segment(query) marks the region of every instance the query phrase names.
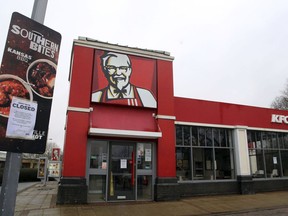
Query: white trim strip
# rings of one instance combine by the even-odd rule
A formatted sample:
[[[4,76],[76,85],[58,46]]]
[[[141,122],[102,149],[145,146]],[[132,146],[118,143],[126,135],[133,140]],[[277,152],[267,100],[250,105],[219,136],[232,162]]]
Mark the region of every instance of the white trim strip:
[[[73,107],[68,107],[67,110],[68,111],[83,112],[87,112],[88,113],[92,111],[94,109],[92,108],[87,108]]]
[[[156,118],[161,119],[174,120],[176,120],[176,116],[160,115],[156,115],[155,118],[158,119]]]
[[[288,130],[283,129],[267,128],[259,128],[246,126],[238,125],[227,125],[213,124],[199,123],[191,122],[187,122],[175,121],[175,125],[179,125],[196,126],[210,127],[223,128],[239,129],[254,130],[263,131],[280,132],[288,132]]]
[[[153,139],[162,137],[162,132],[151,132],[143,131],[125,130],[110,129],[98,128],[89,128],[89,130],[88,134],[90,135],[105,136],[120,137],[139,138],[144,138],[149,139],[153,138]]]
[[[227,125],[214,124],[202,123],[188,122],[176,121],[175,120],[175,124],[179,125],[196,126],[210,127],[225,128],[234,128],[237,126]]]
[[[74,41],[74,45],[78,45],[80,46],[98,49],[115,52],[123,52],[123,53],[135,55],[145,57],[149,57],[149,58],[165,60],[171,61],[175,60],[173,59],[175,58],[169,55],[162,54],[161,52],[156,52],[152,50],[151,51],[149,50],[144,49],[134,48],[123,46],[106,43],[95,41],[79,40],[75,39]]]
[[[280,129],[266,128],[259,128],[251,127],[247,127],[247,130],[256,130],[261,131],[276,132],[283,132],[287,133],[288,131],[288,130]]]

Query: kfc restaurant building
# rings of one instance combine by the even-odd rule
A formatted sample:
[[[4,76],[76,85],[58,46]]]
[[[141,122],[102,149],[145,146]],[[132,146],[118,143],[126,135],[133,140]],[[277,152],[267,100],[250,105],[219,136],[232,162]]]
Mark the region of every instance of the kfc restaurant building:
[[[71,83],[69,102],[67,110],[66,138],[64,148],[63,171],[58,190],[57,203],[111,202],[118,201],[176,200],[182,197],[217,194],[250,194],[264,191],[283,190],[288,189],[288,112],[264,108],[175,97],[173,91],[173,58],[166,52],[140,49],[110,44],[83,38],[74,41],[72,54],[70,79]]]

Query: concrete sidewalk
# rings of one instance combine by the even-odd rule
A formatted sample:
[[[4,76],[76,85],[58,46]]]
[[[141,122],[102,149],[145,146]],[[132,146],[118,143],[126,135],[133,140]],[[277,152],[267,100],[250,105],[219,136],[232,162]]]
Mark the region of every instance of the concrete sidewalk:
[[[45,215],[78,216],[118,216],[147,216],[181,216],[204,215],[266,215],[262,213],[267,211],[267,215],[274,215],[275,211],[281,212],[285,215],[288,215],[288,191],[261,193],[250,195],[230,195],[187,198],[181,199],[180,201],[158,202],[148,202],[142,203],[136,202],[92,204],[82,205],[56,205],[57,187],[57,182],[48,182],[46,186],[42,186],[40,182],[29,188],[18,193],[16,201],[15,214],[17,216],[38,216]],[[276,215],[281,215],[280,213]]]

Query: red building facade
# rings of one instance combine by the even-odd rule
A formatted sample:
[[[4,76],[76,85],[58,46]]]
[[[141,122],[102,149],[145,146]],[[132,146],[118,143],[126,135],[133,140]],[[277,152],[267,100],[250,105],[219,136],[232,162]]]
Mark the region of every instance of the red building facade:
[[[134,200],[165,200],[178,199],[183,196],[192,196],[202,194],[251,193],[263,190],[278,190],[286,188],[288,183],[285,179],[288,174],[288,158],[286,134],[288,130],[287,120],[288,112],[247,106],[174,97],[173,88],[173,58],[166,52],[125,47],[86,39],[74,40],[72,55],[70,79],[71,85],[67,115],[66,136],[63,161],[63,171],[58,193],[58,203],[77,203]],[[267,183],[272,180],[277,181],[278,187],[272,187]]]

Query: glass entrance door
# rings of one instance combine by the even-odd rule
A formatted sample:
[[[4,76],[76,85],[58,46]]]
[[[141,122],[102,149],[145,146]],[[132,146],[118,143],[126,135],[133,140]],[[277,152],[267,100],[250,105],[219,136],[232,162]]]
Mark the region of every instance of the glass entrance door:
[[[108,176],[108,201],[125,200],[135,200],[135,145],[134,143],[114,142],[110,142],[110,151]]]

